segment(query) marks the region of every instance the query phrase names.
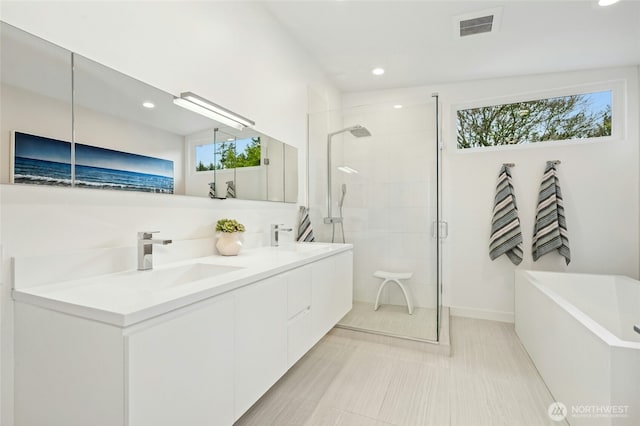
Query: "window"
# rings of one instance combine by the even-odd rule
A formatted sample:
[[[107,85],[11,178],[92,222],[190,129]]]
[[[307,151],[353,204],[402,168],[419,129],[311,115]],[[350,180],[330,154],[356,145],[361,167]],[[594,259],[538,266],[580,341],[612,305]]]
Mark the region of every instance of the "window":
[[[543,142],[604,137],[612,135],[612,90],[557,97],[459,110],[457,112],[457,148],[462,149],[527,144]]]
[[[195,172],[228,169],[256,166],[260,166],[261,162],[261,141],[259,136],[245,139],[234,139],[208,144],[195,146]]]

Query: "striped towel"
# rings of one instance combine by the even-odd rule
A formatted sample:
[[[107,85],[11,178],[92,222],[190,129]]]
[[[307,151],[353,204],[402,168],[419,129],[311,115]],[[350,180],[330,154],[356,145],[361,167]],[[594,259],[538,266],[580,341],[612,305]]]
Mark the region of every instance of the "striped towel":
[[[300,218],[297,237],[297,242],[312,242],[315,240],[310,220],[309,213],[309,208],[300,205]]]
[[[232,180],[226,182],[227,186],[227,198],[236,198],[235,184],[236,183]]]
[[[566,222],[564,211],[563,202],[554,162],[548,161],[546,165],[545,171],[540,189],[536,214],[536,221],[534,227],[532,249],[533,260],[536,261],[542,256],[554,250],[558,251],[560,255],[564,257],[567,265],[570,263],[570,253]]]
[[[513,264],[517,265],[521,263],[523,256],[522,245],[523,241],[512,182],[509,166],[503,165],[499,174],[494,205],[491,234],[489,246],[491,261],[502,255],[506,254]]]

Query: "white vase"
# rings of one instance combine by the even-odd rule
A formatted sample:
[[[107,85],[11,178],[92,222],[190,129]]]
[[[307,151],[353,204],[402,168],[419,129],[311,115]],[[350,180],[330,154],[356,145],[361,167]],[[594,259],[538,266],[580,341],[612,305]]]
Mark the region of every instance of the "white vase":
[[[224,256],[234,256],[238,254],[242,246],[241,236],[241,232],[235,232],[231,233],[225,232],[221,232],[218,236],[216,244],[216,247],[219,253]]]

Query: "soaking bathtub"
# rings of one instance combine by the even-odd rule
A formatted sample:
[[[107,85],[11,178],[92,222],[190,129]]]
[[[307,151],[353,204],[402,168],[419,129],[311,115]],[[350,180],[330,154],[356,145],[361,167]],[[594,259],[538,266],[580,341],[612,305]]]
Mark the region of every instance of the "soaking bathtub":
[[[634,426],[640,425],[640,334],[634,330],[634,325],[640,325],[640,282],[623,276],[615,276],[527,271],[515,271],[515,326],[516,332],[554,398],[566,407],[566,420],[573,426],[589,425]]]

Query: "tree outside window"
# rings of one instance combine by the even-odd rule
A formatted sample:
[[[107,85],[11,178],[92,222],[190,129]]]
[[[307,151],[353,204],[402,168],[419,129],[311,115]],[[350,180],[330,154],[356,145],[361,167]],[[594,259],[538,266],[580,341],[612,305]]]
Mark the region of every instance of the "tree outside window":
[[[592,138],[611,136],[611,91],[598,92],[483,107],[461,110],[457,111],[457,145],[459,149],[534,143],[548,141]]]

